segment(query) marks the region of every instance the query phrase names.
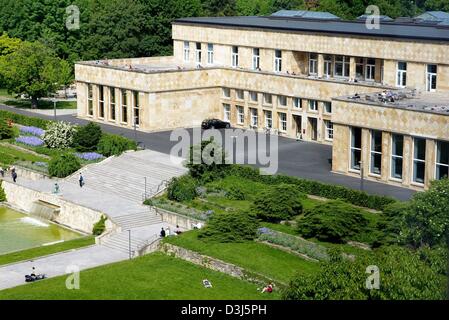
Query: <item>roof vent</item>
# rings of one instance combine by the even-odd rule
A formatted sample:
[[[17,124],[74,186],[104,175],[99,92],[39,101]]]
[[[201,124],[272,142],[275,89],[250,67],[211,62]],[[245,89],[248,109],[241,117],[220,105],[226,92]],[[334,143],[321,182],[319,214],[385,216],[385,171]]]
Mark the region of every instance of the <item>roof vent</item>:
[[[312,11],[302,10],[280,10],[270,15],[270,17],[292,18],[318,19],[325,20],[339,20],[341,19],[337,16],[331,13],[327,12]]]

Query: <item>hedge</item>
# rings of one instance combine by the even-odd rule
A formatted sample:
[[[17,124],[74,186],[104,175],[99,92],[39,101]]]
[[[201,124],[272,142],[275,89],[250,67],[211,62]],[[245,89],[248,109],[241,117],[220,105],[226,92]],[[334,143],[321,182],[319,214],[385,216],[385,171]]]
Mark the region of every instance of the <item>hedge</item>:
[[[333,185],[305,179],[283,175],[261,175],[258,169],[246,166],[238,165],[233,165],[229,170],[228,174],[267,184],[275,185],[283,183],[296,185],[299,191],[306,194],[313,195],[329,199],[341,199],[354,205],[378,210],[382,210],[387,205],[398,201],[393,198],[385,196],[371,195],[361,191],[352,189],[337,185]]]
[[[6,121],[10,120],[14,123],[19,124],[26,126],[33,126],[38,127],[44,129],[46,129],[48,124],[52,122],[51,121],[34,117],[31,117],[14,113],[9,111],[1,110],[0,111],[0,119],[4,119]]]

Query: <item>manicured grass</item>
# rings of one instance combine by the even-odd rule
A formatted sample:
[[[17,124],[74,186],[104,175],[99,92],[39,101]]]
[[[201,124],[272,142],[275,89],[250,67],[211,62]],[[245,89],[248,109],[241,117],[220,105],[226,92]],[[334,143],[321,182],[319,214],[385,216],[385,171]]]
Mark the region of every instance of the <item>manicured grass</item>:
[[[169,237],[163,240],[169,243],[195,251],[199,253],[219,259],[242,267],[248,271],[259,273],[273,279],[286,283],[297,273],[304,274],[311,274],[318,271],[319,265],[318,263],[307,261],[295,255],[290,254],[284,251],[276,249],[262,243],[254,242],[232,243],[217,243],[205,242],[197,238],[198,231],[189,231],[175,237]]]
[[[68,250],[89,246],[95,244],[95,238],[91,236],[84,237],[55,244],[47,246],[43,246],[39,247],[16,252],[11,253],[3,255],[0,255],[0,265],[2,265],[33,259],[44,256]]]
[[[0,291],[0,300],[11,299],[44,299],[57,300],[68,299],[72,300],[105,299],[173,300],[184,299],[188,300],[201,299],[213,300],[244,299],[254,300],[263,299],[279,299],[280,295],[277,291],[272,294],[261,294],[256,285],[232,277],[225,274],[214,271],[159,253],[156,253],[139,258],[83,271],[80,275],[80,290],[67,290],[65,284],[66,276],[49,279],[27,285]],[[206,278],[212,283],[213,288],[204,288],[202,282]]]
[[[15,94],[10,94],[5,88],[0,88],[0,102],[6,105],[13,106],[18,108],[31,109],[31,101],[27,99],[16,98]],[[56,106],[57,109],[77,109],[77,101],[57,101]],[[38,109],[53,109],[54,105],[53,101],[44,100],[40,100],[38,104]]]
[[[18,150],[14,148],[3,145],[0,145],[0,163],[4,164],[5,165],[10,165],[17,161],[43,162],[48,162],[47,158],[42,157],[29,153],[25,151]]]

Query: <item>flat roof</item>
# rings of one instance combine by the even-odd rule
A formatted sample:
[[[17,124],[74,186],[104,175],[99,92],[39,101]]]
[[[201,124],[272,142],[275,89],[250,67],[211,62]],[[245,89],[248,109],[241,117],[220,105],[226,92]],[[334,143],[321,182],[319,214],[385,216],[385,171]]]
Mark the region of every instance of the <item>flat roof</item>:
[[[449,26],[431,24],[407,23],[403,23],[392,21],[380,21],[380,29],[367,29],[364,21],[349,21],[326,19],[311,19],[296,17],[264,16],[237,16],[235,17],[198,17],[182,18],[174,20],[173,24],[193,24],[209,26],[216,26],[240,28],[249,28],[273,30],[283,31],[314,32],[329,34],[351,35],[369,37],[380,37],[402,39],[415,39],[437,41],[449,41]]]
[[[449,93],[427,92],[419,92],[416,90],[405,89],[401,90],[386,90],[377,93],[361,94],[357,94],[333,98],[333,100],[364,104],[382,107],[388,107],[436,114],[449,116]]]

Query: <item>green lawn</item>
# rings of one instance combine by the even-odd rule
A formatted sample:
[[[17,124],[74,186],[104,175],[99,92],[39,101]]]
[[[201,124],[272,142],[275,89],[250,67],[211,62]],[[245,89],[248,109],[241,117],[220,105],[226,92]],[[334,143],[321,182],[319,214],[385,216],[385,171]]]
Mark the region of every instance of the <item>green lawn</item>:
[[[214,271],[159,253],[156,253],[139,258],[83,271],[80,275],[80,290],[68,290],[65,286],[66,276],[49,279],[39,282],[5,290],[0,292],[0,300],[12,299],[31,300],[38,299],[61,300],[65,299],[74,300],[100,299],[171,300],[185,299],[190,300],[199,299],[206,300],[227,300],[246,299],[250,300],[269,299],[279,299],[280,295],[277,291],[272,294],[262,294],[254,284],[234,278],[225,274]],[[202,279],[208,279],[212,284],[213,288],[203,288]]]
[[[305,260],[281,250],[276,249],[262,243],[254,242],[232,243],[213,243],[201,241],[197,237],[198,231],[188,231],[179,236],[164,239],[166,242],[195,251],[199,253],[219,259],[242,267],[248,271],[259,273],[273,279],[286,283],[297,273],[304,274],[312,274],[318,270],[319,264]]]
[[[16,252],[11,253],[3,255],[0,255],[0,265],[3,265],[23,261],[32,259],[48,255],[55,253],[69,250],[89,246],[95,244],[95,238],[91,236],[84,237],[55,244],[47,246],[43,246],[39,247]]]
[[[4,165],[10,165],[18,161],[41,162],[48,162],[48,159],[25,151],[18,150],[14,148],[3,145],[0,145],[0,162]]]
[[[0,88],[0,102],[6,105],[13,106],[18,108],[31,109],[31,101],[27,99],[16,98],[15,94],[10,94],[5,88]],[[77,105],[76,101],[58,101],[56,105],[56,109],[76,109]],[[40,100],[38,105],[38,109],[53,109],[54,105],[52,101]]]

